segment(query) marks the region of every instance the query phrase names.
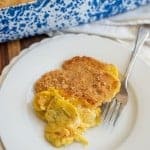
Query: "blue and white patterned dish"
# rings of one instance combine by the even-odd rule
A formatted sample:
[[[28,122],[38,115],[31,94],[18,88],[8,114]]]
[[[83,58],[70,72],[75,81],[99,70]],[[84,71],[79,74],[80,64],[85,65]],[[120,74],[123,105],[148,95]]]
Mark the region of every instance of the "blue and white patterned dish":
[[[150,3],[150,0],[37,0],[36,2],[27,4],[28,5],[22,5],[14,7],[5,8],[0,10],[0,42],[4,42],[8,40],[12,40],[25,37],[32,36],[36,34],[40,34],[48,32],[54,30],[58,30],[84,24],[86,23],[95,21],[121,13],[134,9],[145,4]]]

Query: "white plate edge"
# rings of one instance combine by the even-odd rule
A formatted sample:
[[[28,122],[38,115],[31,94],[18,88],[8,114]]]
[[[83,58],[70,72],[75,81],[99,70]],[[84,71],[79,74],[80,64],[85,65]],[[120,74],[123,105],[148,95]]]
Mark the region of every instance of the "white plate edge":
[[[15,56],[6,67],[5,66],[0,76],[0,90],[2,86],[4,81],[7,76],[7,75],[11,69],[17,62],[20,59],[26,54],[35,48],[35,47],[48,41],[51,42],[53,40],[55,40],[61,38],[65,36],[69,37],[70,36],[80,36],[78,37],[87,36],[93,36],[99,38],[104,38],[104,37],[94,35],[82,34],[65,34],[61,35],[58,35],[54,37],[50,38],[49,37],[33,44],[27,48],[23,49],[19,54],[20,55]],[[113,41],[122,45],[123,46],[127,47],[127,49],[128,51],[131,46],[130,44],[120,43],[122,42],[111,40],[113,39],[106,38],[108,40]],[[142,58],[141,60],[141,56],[139,59],[144,62]],[[0,145],[1,147],[1,142]],[[146,63],[145,64],[146,66]]]

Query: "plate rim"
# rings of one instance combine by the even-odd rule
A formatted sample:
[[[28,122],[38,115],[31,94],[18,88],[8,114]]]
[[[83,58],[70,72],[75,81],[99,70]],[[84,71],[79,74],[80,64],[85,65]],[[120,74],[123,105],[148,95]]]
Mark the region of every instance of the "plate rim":
[[[4,83],[5,79],[9,73],[9,72],[16,63],[18,60],[19,60],[29,52],[31,51],[37,46],[46,42],[50,40],[51,43],[51,40],[56,40],[57,38],[61,38],[65,36],[92,36],[100,38],[109,40],[120,44],[123,45],[123,44],[111,39],[107,38],[94,35],[82,34],[69,34],[67,35],[58,35],[52,38],[48,38],[44,39],[39,42],[37,42],[33,44],[27,48],[26,48],[22,51],[21,51],[19,55],[13,58],[9,64],[4,68],[0,77],[0,91],[2,86],[3,86],[3,81]],[[127,47],[127,51],[129,51],[129,47]],[[140,57],[138,58],[143,61]],[[147,65],[145,62],[144,65]],[[2,141],[1,135],[0,138]],[[150,68],[150,67],[148,64],[149,68]]]

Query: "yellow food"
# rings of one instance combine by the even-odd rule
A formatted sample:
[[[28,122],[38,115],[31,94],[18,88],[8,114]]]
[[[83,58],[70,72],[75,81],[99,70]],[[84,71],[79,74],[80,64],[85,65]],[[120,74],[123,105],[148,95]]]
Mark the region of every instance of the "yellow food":
[[[61,96],[59,92],[60,91],[53,88],[49,88],[47,91],[43,91],[39,93],[36,94],[33,103],[34,109],[39,117],[47,122],[47,124],[45,130],[45,138],[55,146],[58,147],[72,143],[74,141],[80,142],[84,144],[88,143],[86,139],[82,134],[87,128],[95,126],[99,124],[100,122],[100,108],[96,108],[92,107],[88,104],[83,101],[79,100],[75,98],[71,98],[71,97],[67,99]]]
[[[45,138],[54,145],[54,146],[59,147],[63,145],[67,145],[72,143],[74,141],[80,142],[84,144],[85,144],[89,143],[87,141],[82,135],[81,131],[73,128],[71,128],[64,126],[59,126],[55,124],[48,124],[45,129]]]
[[[94,106],[97,107],[101,106],[102,104],[106,102],[110,102],[110,101],[118,92],[120,88],[120,81],[118,78],[118,69],[113,65],[100,62],[92,58],[86,57],[72,57],[74,58],[68,60],[63,63],[63,65],[62,69],[54,70],[46,73],[39,78],[36,82],[34,86],[35,90],[36,93],[47,90],[48,90],[49,87],[59,88],[57,89],[63,90],[66,95],[66,96],[75,97],[78,99],[88,102],[89,104]]]
[[[35,90],[35,95],[33,103],[33,106],[37,116],[46,122],[45,132],[45,137],[53,146],[59,147],[70,144],[75,141],[85,144],[89,143],[83,134],[86,130],[91,127],[97,126],[101,121],[101,107],[105,102],[110,102],[115,95],[119,92],[121,84],[120,81],[118,68],[114,65],[105,63],[98,61],[93,58],[84,56],[83,57],[77,56],[65,61],[62,65],[61,69],[51,71],[45,74],[38,80],[36,82],[34,86]]]

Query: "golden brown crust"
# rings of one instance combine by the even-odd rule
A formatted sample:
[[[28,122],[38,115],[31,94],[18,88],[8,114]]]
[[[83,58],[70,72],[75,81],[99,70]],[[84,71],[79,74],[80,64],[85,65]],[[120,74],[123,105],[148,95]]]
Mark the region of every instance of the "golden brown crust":
[[[77,67],[77,64],[79,67],[79,63],[81,65],[86,65],[92,67],[93,65],[94,68],[98,68],[99,66],[100,69],[104,69],[105,68],[107,64],[103,63],[101,63],[101,62],[94,59],[90,57],[84,56],[76,56],[71,59],[64,61],[63,65],[61,66],[65,69],[72,69],[73,67]]]
[[[118,70],[116,66],[111,64],[109,64],[102,62],[90,57],[85,56],[79,57],[81,56],[77,56],[73,57],[74,58],[68,60],[63,63],[62,68],[66,70],[75,70],[81,68],[86,70],[90,70],[95,72],[97,69],[97,71],[102,70],[112,75],[117,78],[118,78]]]
[[[6,7],[18,5],[24,3],[35,1],[36,0],[0,0],[0,8],[5,8]]]
[[[52,71],[49,72],[45,74],[36,82],[35,87],[35,91],[38,92],[45,90],[46,90],[50,87],[53,87],[64,90],[65,96],[73,96],[79,98],[77,99],[85,100],[90,104],[93,106],[99,106],[104,102],[108,101],[119,91],[120,85],[120,81],[115,77],[108,73],[108,71],[105,71],[105,65],[104,63],[100,63],[92,58],[88,57],[87,57],[75,57],[70,60],[66,61],[63,65],[63,69]],[[82,62],[81,60],[83,58]]]

